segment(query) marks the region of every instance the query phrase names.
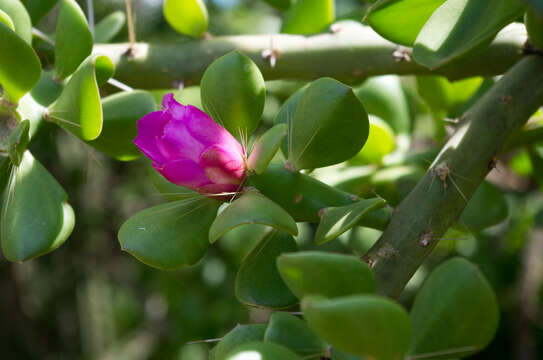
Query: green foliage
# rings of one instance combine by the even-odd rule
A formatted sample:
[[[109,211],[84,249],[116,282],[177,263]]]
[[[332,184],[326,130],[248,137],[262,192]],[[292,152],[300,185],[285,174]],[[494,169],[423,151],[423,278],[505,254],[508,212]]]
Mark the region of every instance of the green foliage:
[[[209,241],[213,243],[226,233],[236,227],[246,224],[257,224],[266,225],[293,235],[298,235],[298,230],[295,222],[287,212],[275,203],[256,191],[250,191],[245,193],[233,202],[217,216],[210,229],[209,234]]]
[[[288,126],[285,124],[277,124],[264,133],[254,144],[248,160],[248,166],[249,170],[261,175],[265,170],[277,152],[283,140],[287,136]]]
[[[366,293],[372,293],[374,289],[374,280],[370,269],[366,264],[354,256],[312,251],[280,255],[277,260],[277,266],[282,278],[293,293],[300,299],[309,295],[321,295],[330,298]]]
[[[282,10],[286,10],[287,9],[291,6],[294,1],[295,0],[263,0],[265,1],[272,6],[273,6]]]
[[[490,2],[475,0],[447,0],[432,16],[419,33],[413,48],[413,57],[419,63],[429,68],[434,69],[452,61],[464,55],[470,51],[490,41],[503,27],[517,19],[524,11],[517,0],[497,0]]]
[[[479,231],[494,225],[498,224],[506,219],[509,213],[507,202],[502,192],[497,187],[486,181],[483,181],[474,194],[460,217],[461,227],[466,226],[472,230]]]
[[[431,76],[419,76],[417,79],[417,90],[421,96],[434,111],[444,111],[450,113],[457,113],[460,108],[472,97],[483,84],[483,79],[479,77],[465,79],[453,82],[448,81],[445,77]]]
[[[395,147],[395,137],[392,128],[385,122],[379,118],[374,116],[369,116],[369,133],[368,138],[363,148],[356,156],[349,160],[351,163],[360,165],[373,163],[377,164],[381,164],[384,157],[392,152]]]
[[[541,14],[536,11],[532,11],[528,10],[525,14],[525,20],[524,20],[529,37],[530,42],[539,50],[543,49],[543,10]]]
[[[7,100],[16,104],[22,96],[33,88],[40,79],[41,71],[41,65],[38,57],[32,48],[19,36],[15,32],[2,22],[0,22],[0,84],[3,88]]]
[[[436,9],[443,4],[446,0],[378,0],[369,10],[365,19],[375,31],[385,38],[395,43],[407,46],[413,46],[418,35],[424,25],[432,15]]]
[[[14,26],[14,30],[17,35],[29,44],[31,44],[32,36],[32,25],[30,17],[27,11],[22,3],[18,0],[0,0],[0,10],[6,13],[12,21]]]
[[[363,146],[368,136],[369,124],[367,115],[362,104],[354,94],[351,88],[331,78],[322,78],[312,83],[301,95],[289,126],[288,143],[288,160],[295,169],[311,169],[335,164],[347,160],[356,154]]]
[[[311,357],[325,354],[328,347],[326,343],[317,336],[307,325],[303,320],[293,315],[281,311],[273,313],[270,317],[269,322],[264,335],[264,341],[280,344],[292,350],[301,356],[306,357]]]
[[[207,9],[203,0],[164,0],[163,13],[169,25],[179,33],[193,37],[201,37],[207,29],[208,25],[208,14]]]
[[[304,298],[302,305],[304,316],[310,328],[314,330],[321,337],[339,350],[363,356],[381,360],[394,360],[402,357],[407,351],[411,342],[411,325],[408,315],[401,306],[388,299],[372,295],[353,295],[331,299],[326,299],[318,296]]]
[[[30,140],[29,136],[30,120],[24,120],[20,122],[10,135],[9,140],[8,146],[9,156],[14,166],[19,166],[23,158],[25,152],[28,146]]]
[[[245,343],[232,350],[226,358],[226,360],[242,360],[247,358],[256,356],[260,360],[274,360],[278,359],[289,360],[302,360],[302,358],[298,356],[286,347],[277,344],[266,342],[252,342],[248,343]]]
[[[247,325],[238,325],[228,333],[222,337],[221,341],[215,346],[215,360],[225,360],[230,352],[241,344],[257,341],[263,341],[266,328],[266,324],[251,324]]]
[[[134,145],[133,141],[137,134],[137,120],[155,110],[155,103],[153,98],[148,92],[137,90],[130,92],[122,92],[106,97],[101,100],[102,104],[103,118],[103,127],[99,137],[87,143],[104,153],[116,159],[123,161],[129,161],[138,158],[141,154],[138,148]]]
[[[38,24],[43,17],[58,3],[58,0],[23,0],[24,5],[26,8],[32,20],[32,24]]]
[[[58,99],[48,107],[48,117],[59,125],[83,140],[88,141],[96,139],[101,134],[103,123],[103,118],[102,107],[99,90],[99,86],[106,82],[113,74],[114,69],[111,60],[104,56],[98,56],[94,55],[88,57],[78,68],[68,81]]]
[[[125,13],[121,11],[117,11],[110,14],[101,20],[96,26],[94,32],[94,41],[97,43],[106,43],[111,41],[121,30],[125,24],[126,20]]]
[[[449,351],[448,355],[465,356],[477,352],[486,347],[494,335],[498,326],[499,312],[495,295],[488,282],[476,266],[461,258],[455,258],[445,262],[436,268],[425,282],[417,296],[411,312],[411,318],[414,331],[410,354],[419,355],[443,351]]]
[[[13,167],[6,191],[3,198],[2,213],[0,220],[0,230],[2,242],[2,251],[7,260],[14,261],[25,261],[47,253],[62,245],[71,233],[75,223],[73,210],[67,202],[67,196],[64,190],[47,170],[26,150],[19,165]]]
[[[195,265],[205,254],[208,247],[208,232],[220,204],[218,201],[199,196],[195,198],[167,203],[143,210],[129,219],[122,225],[118,235],[122,249],[126,251],[147,265],[161,269],[175,269],[185,265]]]
[[[282,33],[300,34],[314,34],[322,31],[335,20],[335,7],[334,0],[297,0],[288,10],[284,15],[281,30]]]
[[[239,139],[246,138],[257,128],[264,108],[265,96],[265,87],[264,80],[260,71],[253,61],[240,52],[235,51],[222,56],[211,64],[204,73],[201,83],[201,97],[204,108],[216,122],[223,126],[232,134]]]
[[[93,39],[84,14],[75,0],[62,0],[62,4],[59,11],[56,30],[55,61],[55,66],[56,74],[59,79],[64,79],[73,73],[87,57],[91,54],[93,45]]]
[[[298,300],[285,285],[276,267],[276,258],[283,253],[292,252],[297,251],[298,247],[292,236],[282,232],[274,230],[265,235],[255,246],[242,262],[237,274],[235,284],[236,295],[241,302],[253,306],[275,308],[286,308],[295,304]]]

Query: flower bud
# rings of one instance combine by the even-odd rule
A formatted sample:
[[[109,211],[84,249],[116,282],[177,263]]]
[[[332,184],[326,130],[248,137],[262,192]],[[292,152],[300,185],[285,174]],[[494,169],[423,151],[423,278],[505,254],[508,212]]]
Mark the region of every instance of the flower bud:
[[[173,94],[166,94],[162,101],[163,110],[150,113],[137,122],[138,133],[134,142],[145,155],[153,161],[152,166],[169,181],[177,185],[186,187],[202,193],[213,194],[236,191],[241,183],[245,174],[245,152],[240,143],[224,128],[213,121],[206,113],[191,105],[184,106],[176,101]]]

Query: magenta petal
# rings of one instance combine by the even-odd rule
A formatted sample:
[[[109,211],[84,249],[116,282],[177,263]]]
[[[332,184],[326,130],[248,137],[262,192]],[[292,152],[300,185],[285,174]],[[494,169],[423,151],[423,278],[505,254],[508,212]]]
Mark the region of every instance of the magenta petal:
[[[230,149],[226,149],[218,145],[214,145],[205,150],[200,157],[200,165],[204,170],[207,176],[213,183],[224,184],[238,184],[242,181],[245,169],[244,158],[238,153]]]
[[[164,111],[169,113],[175,118],[183,118],[185,114],[186,110],[186,107],[175,100],[173,92],[168,94],[164,95],[162,102],[162,106]]]
[[[164,156],[170,159],[175,158],[183,158],[190,159],[196,162],[198,162],[200,155],[204,150],[204,145],[194,138],[187,130],[185,123],[185,118],[174,118],[164,127],[164,135],[159,141],[159,148],[162,152]]]
[[[198,191],[205,194],[213,194],[228,193],[232,193],[237,191],[239,187],[239,185],[229,184],[208,184],[199,187]]]
[[[195,189],[209,183],[208,178],[198,164],[190,160],[182,159],[167,163],[161,167],[153,164],[153,167],[165,177],[169,181],[177,185]]]
[[[162,137],[165,126],[170,118],[169,115],[161,111],[153,112],[140,119],[137,123],[138,134],[134,141],[135,145],[148,157],[154,162],[161,164],[165,162],[166,160],[157,146],[156,142],[158,138]]]

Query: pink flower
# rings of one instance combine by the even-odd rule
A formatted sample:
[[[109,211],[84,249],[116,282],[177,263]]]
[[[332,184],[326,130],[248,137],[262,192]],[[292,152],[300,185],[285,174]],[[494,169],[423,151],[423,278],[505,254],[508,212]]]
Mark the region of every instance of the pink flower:
[[[236,191],[243,179],[245,172],[245,155],[243,147],[227,130],[213,121],[206,113],[191,105],[184,106],[176,101],[173,94],[166,94],[162,101],[163,110],[150,113],[137,122],[138,134],[134,142],[144,154],[152,160],[154,168],[172,183],[192,189],[202,193],[210,193],[214,194]]]

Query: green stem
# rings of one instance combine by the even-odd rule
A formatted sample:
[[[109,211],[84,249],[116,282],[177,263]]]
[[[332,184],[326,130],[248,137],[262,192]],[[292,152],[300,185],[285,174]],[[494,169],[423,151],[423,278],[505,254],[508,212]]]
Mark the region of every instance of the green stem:
[[[447,229],[460,215],[474,192],[490,170],[490,165],[494,156],[500,153],[510,133],[521,127],[543,102],[543,56],[527,56],[505,74],[463,117],[455,133],[445,145],[426,174],[417,185],[395,210],[388,226],[378,242],[370,249],[365,258],[373,268],[379,293],[394,297],[399,296],[407,282],[431,252]]]
[[[491,76],[503,73],[521,58],[526,36],[523,26],[519,25],[520,29],[513,31],[508,27],[498,35],[492,45],[481,54],[443,67],[434,72],[412,61],[399,59],[395,54],[399,50],[396,45],[380,37],[368,27],[359,26],[346,28],[332,34],[322,34],[309,37],[285,34],[228,36],[182,42],[174,45],[162,44],[136,43],[132,48],[128,43],[96,45],[93,52],[106,55],[111,58],[116,67],[116,79],[138,88],[176,88],[180,82],[186,84],[198,84],[205,70],[212,61],[230,51],[238,50],[248,55],[258,65],[266,80],[281,79],[302,79],[309,80],[325,76],[330,76],[343,81],[359,81],[370,76],[386,74],[432,74],[443,75],[453,79],[475,76]],[[276,57],[276,65],[271,67],[269,58],[262,55],[264,50]]]

